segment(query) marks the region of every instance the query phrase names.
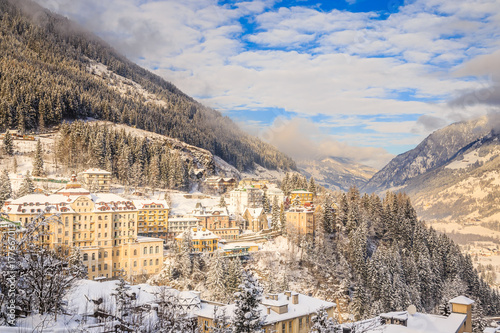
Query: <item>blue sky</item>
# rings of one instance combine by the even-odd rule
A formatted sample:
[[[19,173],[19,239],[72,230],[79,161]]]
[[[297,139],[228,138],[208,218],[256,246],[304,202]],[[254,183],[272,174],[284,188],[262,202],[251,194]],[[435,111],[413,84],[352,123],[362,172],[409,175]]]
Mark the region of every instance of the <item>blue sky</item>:
[[[500,2],[496,0],[335,0],[329,1],[287,0],[228,1],[203,0],[37,0],[40,4],[75,20],[105,39],[132,60],[162,76],[203,103],[219,110],[232,118],[244,129],[275,145],[297,159],[321,158],[328,155],[350,158],[357,162],[381,168],[392,156],[412,148],[433,131],[450,123],[493,112],[495,108],[478,91],[496,85],[497,80],[492,69],[484,67],[500,48]]]

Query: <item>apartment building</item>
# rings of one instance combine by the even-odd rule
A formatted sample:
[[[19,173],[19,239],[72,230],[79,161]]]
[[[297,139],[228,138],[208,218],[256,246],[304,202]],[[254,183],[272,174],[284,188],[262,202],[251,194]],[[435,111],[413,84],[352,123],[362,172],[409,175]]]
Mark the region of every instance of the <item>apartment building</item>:
[[[96,168],[90,168],[80,173],[84,183],[88,188],[96,187],[99,192],[109,192],[110,190],[111,180],[112,174],[108,171]]]
[[[134,200],[133,202],[138,212],[138,235],[141,236],[160,238],[166,240],[168,231],[168,223],[169,207],[166,200]]]

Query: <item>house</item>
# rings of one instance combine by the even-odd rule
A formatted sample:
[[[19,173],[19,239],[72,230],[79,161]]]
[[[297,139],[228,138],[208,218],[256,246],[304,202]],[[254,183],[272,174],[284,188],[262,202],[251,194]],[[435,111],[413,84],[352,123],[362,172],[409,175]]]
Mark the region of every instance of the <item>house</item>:
[[[200,224],[200,220],[194,217],[171,217],[168,219],[167,232],[167,239],[174,239],[178,235],[189,229],[197,226]]]
[[[218,249],[218,245],[219,237],[206,228],[201,226],[197,226],[189,229],[174,238],[180,246],[189,232],[191,239],[194,252],[208,252],[212,253]]]
[[[48,229],[50,234],[40,236],[40,243],[51,248],[69,250],[74,247],[78,247],[83,255],[83,263],[88,267],[88,277],[92,279],[102,277],[124,276],[129,277],[147,275],[158,273],[163,263],[163,239],[137,236],[138,225],[137,221],[138,211],[132,201],[111,193],[92,193],[80,185],[73,174],[72,180],[62,189],[51,195],[39,194],[31,194],[15,199],[6,201],[1,211],[9,216],[9,220],[18,221],[22,227],[40,215],[53,218],[49,221]]]
[[[222,194],[234,189],[236,186],[237,182],[235,178],[212,177],[208,178],[204,181],[204,187],[207,192],[215,193],[218,194]]]
[[[344,333],[352,333],[360,331],[367,333],[406,333],[468,333],[472,332],[471,317],[471,308],[474,301],[464,296],[460,296],[449,300],[451,306],[452,312],[449,316],[443,316],[416,312],[416,307],[411,304],[407,311],[384,313],[375,318],[370,319],[360,322],[344,324],[341,327]]]
[[[259,189],[263,189],[264,187],[268,187],[270,183],[270,181],[266,179],[248,178],[243,178],[238,184],[239,187],[254,187]]]
[[[224,239],[233,240],[238,238],[241,230],[239,226],[234,219],[231,219],[226,208],[218,207],[210,209],[201,205],[201,203],[198,203],[194,211],[190,215],[198,219],[200,222],[199,224],[204,227],[211,231],[215,234]]]
[[[333,317],[333,313],[336,307],[335,303],[325,301],[299,293],[290,291],[286,291],[283,293],[266,295],[261,301],[259,305],[259,309],[261,313],[265,318],[262,332],[268,333],[272,332],[295,333],[308,333],[312,325],[311,319],[321,308],[325,309],[329,317]],[[221,310],[225,310],[227,315],[231,317],[234,312],[235,306],[234,304],[227,305],[215,304],[208,302],[200,301],[199,309],[193,312],[197,316],[201,333],[208,333],[213,324],[214,308],[216,305]]]
[[[254,231],[252,232],[257,232],[261,230],[268,229],[269,227],[266,214],[263,208],[246,208],[244,212],[243,217],[245,220],[245,229]]]

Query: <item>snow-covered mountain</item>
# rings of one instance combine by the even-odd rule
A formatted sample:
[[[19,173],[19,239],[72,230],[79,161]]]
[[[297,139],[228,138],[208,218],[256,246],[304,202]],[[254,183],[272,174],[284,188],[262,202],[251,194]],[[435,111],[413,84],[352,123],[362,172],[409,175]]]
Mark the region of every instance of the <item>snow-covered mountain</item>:
[[[389,189],[403,191],[410,195],[420,217],[429,220],[482,221],[494,221],[500,218],[500,151],[500,135],[495,129],[494,123],[488,116],[473,120],[453,124],[433,133],[414,149],[396,157],[385,167],[371,178],[363,189],[369,192],[376,192],[381,193]]]
[[[340,190],[347,191],[351,186],[361,187],[375,174],[376,169],[363,165],[355,163],[345,158],[333,157],[327,157],[320,160],[313,160],[301,161],[297,162],[300,172],[308,177],[312,176],[318,184],[332,190]]]

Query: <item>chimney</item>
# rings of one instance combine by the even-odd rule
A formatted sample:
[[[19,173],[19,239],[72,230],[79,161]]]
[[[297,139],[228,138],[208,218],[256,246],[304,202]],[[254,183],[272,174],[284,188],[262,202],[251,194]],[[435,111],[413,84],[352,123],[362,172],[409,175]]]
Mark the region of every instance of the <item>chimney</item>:
[[[287,300],[289,300],[291,296],[291,291],[285,291],[284,293],[287,298]]]
[[[271,313],[271,307],[267,306],[267,314],[270,315]]]
[[[452,309],[452,313],[455,313],[466,314],[465,326],[463,332],[467,332],[468,333],[472,332],[471,317],[471,313],[472,305],[474,301],[464,296],[459,296],[450,300],[449,302],[451,305]]]
[[[293,293],[292,296],[292,304],[298,304],[299,302],[299,294],[297,293]]]

